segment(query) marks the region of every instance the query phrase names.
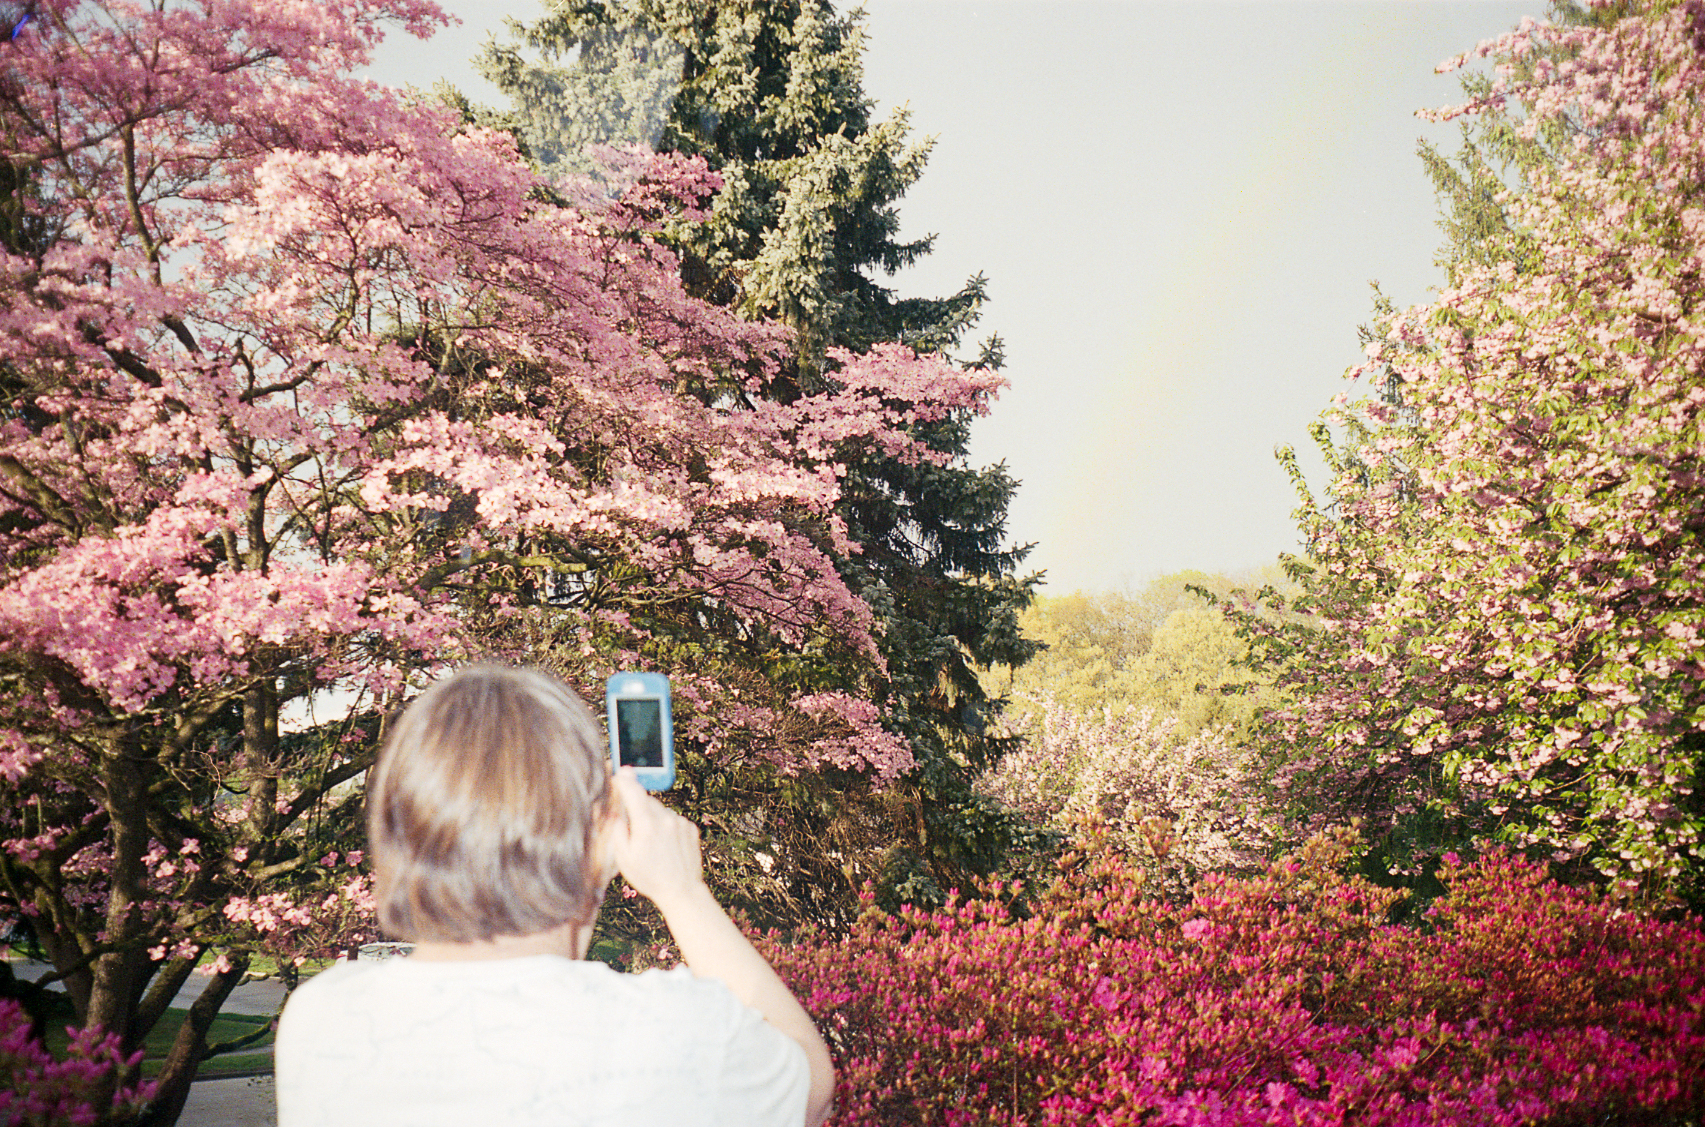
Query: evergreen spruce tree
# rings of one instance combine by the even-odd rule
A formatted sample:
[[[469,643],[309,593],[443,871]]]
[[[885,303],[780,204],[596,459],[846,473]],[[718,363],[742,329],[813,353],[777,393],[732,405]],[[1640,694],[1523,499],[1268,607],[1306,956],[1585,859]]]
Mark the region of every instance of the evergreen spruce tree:
[[[554,4],[540,21],[510,24],[515,42],[488,46],[478,65],[515,103],[512,118],[524,144],[547,174],[586,172],[588,144],[642,144],[704,158],[725,180],[709,217],[674,229],[692,292],[755,317],[779,317],[796,334],[792,364],[766,393],[783,402],[835,379],[836,351],[895,341],[924,352],[961,347],[986,298],[981,275],[944,299],[900,298],[879,280],[929,252],[931,239],[900,240],[897,202],[923,170],[930,144],[911,142],[903,109],[875,122],[862,87],[863,32],[859,13],[839,15],[826,0],[591,0]],[[887,898],[925,901],[1000,866],[1018,831],[1003,815],[970,792],[970,777],[1005,748],[987,724],[994,705],[977,677],[978,667],[1021,664],[1033,651],[1016,624],[1037,580],[1015,574],[1027,550],[1004,545],[1005,515],[1016,484],[1002,465],[974,468],[965,464],[970,418],[960,415],[919,429],[919,436],[948,460],[941,466],[874,457],[850,466],[841,513],[863,552],[838,561],[842,573],[882,617],[890,722],[913,747],[919,766],[902,784],[874,794],[851,777],[788,781],[766,789],[785,810],[765,827],[793,824],[792,848],[764,838],[759,851],[786,854],[798,886],[784,901],[816,901],[812,914],[824,914],[823,886],[839,885],[843,905],[862,878],[876,877]],[[714,826],[717,804],[748,795],[754,780],[702,762],[695,810]],[[998,368],[1001,342],[991,336],[968,363]],[[809,678],[824,671],[777,668],[777,677]],[[751,822],[737,820],[739,844],[751,847]],[[790,915],[771,898],[760,913]]]

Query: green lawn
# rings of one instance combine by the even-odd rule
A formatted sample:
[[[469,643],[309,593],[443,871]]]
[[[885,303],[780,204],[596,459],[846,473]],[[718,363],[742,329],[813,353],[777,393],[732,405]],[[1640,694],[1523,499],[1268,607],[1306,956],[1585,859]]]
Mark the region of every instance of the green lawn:
[[[199,1079],[214,1079],[271,1072],[273,1038],[270,1032],[259,1041],[232,1052],[220,1054],[203,1062],[198,1072]],[[143,1071],[147,1077],[156,1075],[188,1011],[170,1008],[145,1040]],[[221,1013],[214,1021],[207,1038],[210,1045],[236,1040],[270,1024],[271,1017]],[[47,1020],[47,1046],[56,1057],[63,1058],[69,1038],[65,1027],[74,1020],[69,1000],[64,998]],[[266,974],[277,974],[280,968],[272,960],[256,956],[250,970]],[[299,969],[304,979],[332,964],[330,960],[311,960]],[[19,954],[40,954],[18,950]]]
[[[201,1064],[197,1079],[211,1079],[271,1072],[273,1035],[269,1032],[260,1041],[236,1051],[215,1056]],[[143,1070],[145,1077],[157,1075],[161,1064],[169,1049],[187,1012],[182,1009],[169,1009],[145,1040]],[[271,1017],[221,1013],[214,1021],[208,1036],[209,1045],[235,1040],[270,1024]],[[56,1057],[63,1058],[69,1037],[66,1028],[70,1017],[68,1004],[65,1015],[50,1019],[47,1030],[47,1046]]]
[[[203,1062],[197,1074],[198,1080],[271,1072],[273,1035],[269,1031],[261,1041],[234,1052],[222,1054]],[[187,1011],[171,1008],[144,1041],[144,1076],[153,1076],[157,1073]],[[270,1024],[272,1017],[221,1013],[216,1017],[207,1037],[210,1045],[238,1039]]]

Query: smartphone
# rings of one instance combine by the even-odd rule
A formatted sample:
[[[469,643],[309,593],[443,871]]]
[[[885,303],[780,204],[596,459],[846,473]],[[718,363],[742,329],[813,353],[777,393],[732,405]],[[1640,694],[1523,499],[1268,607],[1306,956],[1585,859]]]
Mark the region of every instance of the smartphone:
[[[649,791],[669,790],[675,779],[670,692],[668,677],[655,673],[616,673],[606,683],[606,709],[611,761],[614,768],[634,766],[640,784]]]

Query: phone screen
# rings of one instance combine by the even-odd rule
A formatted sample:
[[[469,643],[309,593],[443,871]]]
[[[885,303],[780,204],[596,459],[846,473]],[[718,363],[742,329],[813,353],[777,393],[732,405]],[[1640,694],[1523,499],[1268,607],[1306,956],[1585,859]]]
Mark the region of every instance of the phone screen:
[[[662,739],[662,702],[655,699],[617,699],[616,712],[620,765],[641,768],[660,768],[665,766]]]

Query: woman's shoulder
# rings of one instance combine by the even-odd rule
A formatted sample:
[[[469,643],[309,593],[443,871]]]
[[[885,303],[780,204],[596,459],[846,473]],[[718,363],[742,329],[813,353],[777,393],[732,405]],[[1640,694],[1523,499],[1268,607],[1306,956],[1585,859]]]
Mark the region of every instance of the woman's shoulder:
[[[678,1032],[690,1036],[716,1036],[739,1022],[745,1009],[719,980],[696,977],[684,966],[628,974],[596,961],[579,961],[556,956],[531,956],[523,958],[485,961],[419,961],[408,959],[341,962],[299,985],[285,1007],[284,1023],[300,1027],[336,1025],[353,1016],[388,1012],[399,1022],[416,1021],[424,1013],[479,1005],[485,1011],[602,1013],[624,1024]]]
[[[299,1024],[312,1015],[339,1007],[341,1000],[361,992],[384,964],[378,962],[355,960],[341,960],[301,981],[288,995],[281,1017],[281,1029],[293,1024]]]
[[[697,976],[684,964],[667,969],[655,968],[636,973],[625,973],[606,967],[603,981],[614,989],[625,990],[637,996],[648,996],[664,999],[690,1000],[704,1006],[717,1008],[738,1007],[739,1003],[727,986],[718,979]]]

